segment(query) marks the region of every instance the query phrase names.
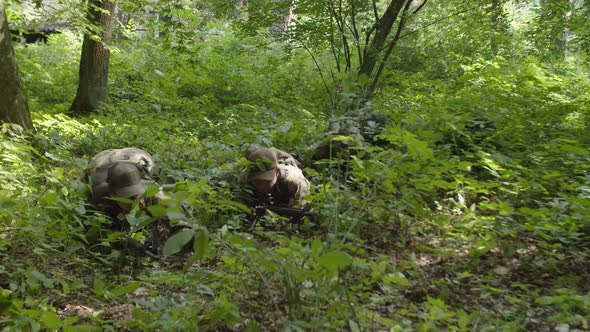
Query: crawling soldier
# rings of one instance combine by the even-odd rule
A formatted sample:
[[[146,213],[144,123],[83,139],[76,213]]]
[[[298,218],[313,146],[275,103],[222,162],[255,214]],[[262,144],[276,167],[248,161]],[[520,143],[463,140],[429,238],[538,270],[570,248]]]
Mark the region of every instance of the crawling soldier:
[[[309,192],[310,188],[310,182],[304,175],[301,169],[299,168],[300,164],[293,156],[288,153],[275,148],[265,148],[255,144],[251,144],[246,152],[246,158],[250,163],[250,167],[248,168],[247,181],[252,187],[252,193],[249,198],[244,201],[252,208],[253,215],[256,216],[262,211],[257,211],[256,206],[264,206],[268,208],[269,206],[282,207],[301,207],[306,204],[305,197]],[[284,214],[295,211],[294,209],[278,209],[273,212]]]
[[[133,206],[137,206],[151,216],[148,207],[154,205],[160,205],[166,209],[174,208],[174,205],[162,205],[162,200],[170,200],[170,198],[164,195],[161,191],[150,197],[144,197],[154,168],[153,158],[146,151],[131,147],[120,149],[112,149],[101,152],[91,159],[84,173],[84,181],[88,183],[91,191],[90,202],[99,210],[107,214],[113,222],[108,226],[112,230],[119,231],[130,228],[125,221],[125,214],[129,213]],[[150,254],[160,254],[164,242],[170,235],[171,230],[169,221],[165,218],[159,218],[152,222],[151,226],[152,234],[151,242],[143,247],[134,241],[127,243],[134,251],[143,250]]]

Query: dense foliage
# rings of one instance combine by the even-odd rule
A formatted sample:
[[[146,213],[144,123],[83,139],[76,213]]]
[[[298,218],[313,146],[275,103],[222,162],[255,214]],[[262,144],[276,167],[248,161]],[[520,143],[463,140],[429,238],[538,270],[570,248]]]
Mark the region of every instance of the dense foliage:
[[[589,9],[583,6],[571,16],[570,31],[578,31],[575,47],[560,58],[534,32],[543,27],[525,23],[536,15],[548,15],[520,2],[499,1],[510,9],[500,15],[456,1],[433,1],[409,27],[411,33],[401,39],[372,101],[361,99],[364,80],[351,74],[325,81],[332,55],[320,44],[311,49],[286,41],[271,41],[263,34],[243,34],[245,27],[212,18],[217,7],[190,12],[179,1],[170,23],[152,22],[165,35],[117,39],[111,58],[109,102],[99,113],[80,117],[67,112],[75,92],[81,39],[73,31],[52,35],[47,44],[16,44],[18,61],[37,132],[27,132],[5,123],[0,132],[0,328],[7,331],[176,330],[316,330],[467,331],[589,329],[590,313],[590,152],[590,75],[585,60],[588,34],[578,16]],[[197,237],[191,254],[167,256],[158,261],[112,248],[109,237],[93,241],[88,230],[108,222],[86,202],[87,187],[79,179],[88,159],[103,149],[137,146],[151,152],[162,169],[162,186],[184,209],[184,215],[171,216],[191,224]],[[251,142],[302,154],[306,173],[316,179],[310,201],[316,216],[296,225],[271,214],[253,229],[246,227],[243,207],[233,201],[232,188],[244,165],[243,152]],[[333,142],[347,142],[350,151],[319,160],[313,156],[332,123],[351,120],[359,129],[332,137]],[[387,121],[358,120],[372,113]],[[130,215],[128,221],[138,224],[139,215]],[[142,232],[124,234],[142,240]]]

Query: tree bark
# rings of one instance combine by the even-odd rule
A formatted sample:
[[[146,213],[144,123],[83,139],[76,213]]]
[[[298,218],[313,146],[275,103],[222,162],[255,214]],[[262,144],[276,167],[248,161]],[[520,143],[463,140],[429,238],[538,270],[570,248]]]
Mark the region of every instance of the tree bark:
[[[94,35],[87,33],[84,36],[79,72],[79,82],[76,96],[70,110],[76,113],[86,114],[95,111],[100,103],[106,103],[108,94],[108,77],[110,52],[108,48],[108,43],[112,35],[113,27],[113,19],[115,8],[115,2],[110,0],[89,0],[88,7],[88,19],[92,26],[97,27],[100,31]],[[97,35],[100,40],[95,40]]]
[[[401,18],[398,26],[395,35],[386,48],[386,50],[375,74],[372,79],[372,82],[368,88],[365,93],[368,96],[372,95],[375,91],[380,77],[386,65],[386,62],[400,38],[405,22],[408,17],[408,12],[412,1],[407,1],[403,9]],[[415,13],[420,10],[420,7],[413,12]],[[425,0],[423,4],[424,5],[427,0]]]
[[[359,74],[363,74],[370,77],[378,60],[379,55],[384,48],[385,44],[394,24],[405,5],[408,0],[392,0],[389,4],[385,12],[375,24],[374,35],[370,43],[365,48],[363,59],[359,69]]]
[[[34,129],[31,119],[26,96],[24,92],[17,64],[14,50],[11,43],[11,38],[6,14],[4,8],[4,1],[0,0],[0,121],[18,124],[26,130]]]
[[[292,23],[294,19],[293,9],[294,1],[290,0],[272,0],[272,2],[279,4],[277,7],[281,8],[273,13],[277,17],[277,21],[271,23],[269,31],[271,38],[277,40],[285,39],[287,31],[289,27]]]

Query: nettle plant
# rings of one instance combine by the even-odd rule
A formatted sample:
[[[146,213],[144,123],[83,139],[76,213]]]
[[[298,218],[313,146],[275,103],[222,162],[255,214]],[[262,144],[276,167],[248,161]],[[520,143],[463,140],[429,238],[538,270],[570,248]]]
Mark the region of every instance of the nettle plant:
[[[2,263],[0,267],[0,280],[2,311],[10,317],[11,326],[17,329],[34,329],[47,328],[52,329],[71,324],[72,320],[64,322],[57,318],[54,308],[47,303],[49,298],[59,293],[66,296],[72,291],[85,287],[76,276],[67,277],[63,266],[55,266],[56,259],[66,264],[76,263],[82,271],[87,261],[83,258],[78,260],[70,258],[82,248],[75,239],[81,234],[80,219],[85,210],[80,188],[71,177],[72,166],[76,161],[59,153],[59,144],[48,149],[43,144],[48,138],[38,133],[23,133],[16,129],[4,124],[2,131],[2,169],[8,171],[0,176],[3,188],[0,195],[0,201],[3,207],[0,215],[2,234],[0,240]]]
[[[364,78],[338,74],[336,91],[326,89],[314,63],[300,48],[267,43],[263,37],[235,36],[226,25],[197,21],[182,25],[192,9],[190,2],[161,5],[176,18],[160,38],[114,40],[111,57],[109,102],[95,114],[77,118],[65,115],[74,92],[80,43],[69,33],[52,36],[47,45],[17,46],[17,56],[29,98],[37,133],[26,133],[5,124],[0,133],[0,298],[1,324],[20,330],[82,329],[181,330],[185,329],[402,330],[532,329],[529,314],[549,309],[551,322],[564,322],[587,328],[587,296],[582,273],[568,275],[559,263],[572,256],[585,264],[583,228],[589,219],[588,138],[588,85],[581,69],[543,65],[530,58],[523,64],[496,57],[479,58],[466,33],[458,45],[455,37],[441,36],[446,27],[427,40],[453,51],[437,59],[429,51],[413,57],[424,40],[402,45],[393,71],[385,70],[380,88],[370,104],[361,99]],[[344,116],[347,111],[378,111],[390,118],[382,128],[373,127],[375,140],[363,146],[356,135],[336,135],[331,143],[350,143],[352,153],[306,163],[306,172],[317,180],[309,199],[316,217],[296,226],[275,215],[265,216],[264,224],[248,230],[243,224],[248,208],[233,201],[233,186],[242,169],[244,148],[251,142],[312,156],[315,142],[322,139],[330,117]],[[192,228],[173,236],[165,246],[166,259],[160,264],[116,250],[110,242],[129,236],[144,242],[151,219],[140,213],[129,215],[130,229],[93,238],[90,229],[104,227],[108,219],[85,203],[86,186],[78,178],[89,159],[101,150],[134,145],[151,153],[160,168],[157,177],[182,211],[153,208],[152,213],[188,223]],[[90,318],[62,317],[65,304],[81,303],[98,308]],[[513,259],[522,259],[514,274],[503,277],[494,264],[511,264]],[[132,308],[123,321],[107,316],[121,304]],[[191,256],[183,260],[173,256],[194,237]],[[518,278],[522,274],[542,279],[532,285]],[[321,66],[329,66],[324,52],[317,51]],[[478,310],[491,299],[501,305]],[[558,274],[556,282],[541,278]],[[457,51],[467,47],[469,57]],[[555,287],[541,289],[543,281]]]

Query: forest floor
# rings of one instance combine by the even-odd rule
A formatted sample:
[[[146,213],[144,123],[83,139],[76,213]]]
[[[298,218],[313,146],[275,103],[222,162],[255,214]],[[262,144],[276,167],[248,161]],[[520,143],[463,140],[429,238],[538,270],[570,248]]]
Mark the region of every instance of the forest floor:
[[[470,255],[474,243],[462,242],[435,235],[401,239],[402,234],[392,231],[365,235],[373,241],[367,241],[366,255],[385,259],[395,267],[410,261],[416,261],[418,284],[398,288],[399,295],[379,303],[368,304],[383,316],[391,315],[392,311],[403,311],[413,307],[420,307],[436,298],[444,298],[445,302],[440,307],[450,311],[454,308],[483,317],[496,317],[508,322],[516,316],[526,317],[526,323],[514,330],[539,331],[588,331],[580,322],[581,329],[562,324],[552,322],[550,318],[556,311],[540,305],[538,299],[557,285],[564,288],[579,287],[578,291],[584,293],[590,290],[590,268],[587,257],[564,250],[554,250],[552,259],[537,248],[533,241],[528,241],[526,248],[517,249],[511,257],[506,257],[502,251],[495,248],[478,257]],[[58,309],[57,315],[63,319],[74,316],[82,323],[92,324],[98,321],[102,324],[110,324],[118,330],[128,330],[127,324],[134,321],[134,311],[143,304],[153,302],[155,295],[165,294],[180,301],[187,298],[194,289],[185,285],[145,282],[124,299],[120,298],[116,301],[90,301],[84,294],[64,297],[57,294],[48,301]],[[223,263],[216,258],[195,262],[189,253],[163,258],[158,262],[142,257],[129,257],[128,264],[113,273],[133,276],[140,280],[155,271],[173,274],[193,274],[205,269],[212,274]],[[283,300],[273,298],[274,303],[267,303],[268,298],[243,294],[237,304],[243,318],[239,323],[216,325],[215,330],[242,331],[248,326],[250,320],[256,320],[263,331],[279,331],[288,317]],[[273,247],[273,240],[265,236],[266,230],[259,229],[252,233],[244,233],[244,237],[256,241],[258,246]],[[284,291],[283,286],[270,280],[265,284],[269,293]],[[210,304],[213,296],[205,291],[198,298],[205,305]],[[53,267],[66,273],[67,267],[57,260]],[[86,284],[93,284],[92,275],[87,275]],[[313,282],[304,283],[304,287],[314,288]],[[574,312],[588,307],[570,307]],[[479,330],[476,321],[469,330]],[[580,317],[588,313],[581,310]]]

